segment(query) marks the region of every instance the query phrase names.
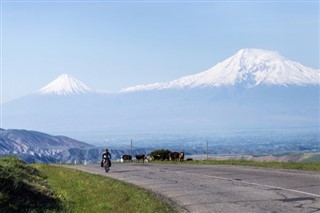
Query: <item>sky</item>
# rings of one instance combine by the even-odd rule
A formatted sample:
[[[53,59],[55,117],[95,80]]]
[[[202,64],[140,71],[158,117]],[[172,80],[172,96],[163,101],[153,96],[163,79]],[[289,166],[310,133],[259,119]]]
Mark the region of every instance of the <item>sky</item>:
[[[95,89],[114,92],[129,86],[173,80],[180,77],[201,72],[228,58],[243,48],[257,48],[277,51],[282,55],[312,68],[319,69],[319,18],[319,1],[227,1],[82,1],[29,1],[1,0],[1,104],[32,93],[51,82],[63,73],[69,74]]]

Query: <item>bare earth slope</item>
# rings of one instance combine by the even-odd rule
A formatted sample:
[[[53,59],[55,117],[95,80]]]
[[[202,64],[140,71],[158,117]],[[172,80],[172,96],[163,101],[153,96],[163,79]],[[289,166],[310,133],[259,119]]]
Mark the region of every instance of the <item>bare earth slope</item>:
[[[97,165],[85,165],[71,166],[78,169],[97,174],[103,175],[128,182],[148,189],[170,199],[181,207],[179,211],[188,212],[249,212],[320,212],[320,173],[313,172],[297,171],[273,170],[267,169],[230,166],[181,165],[133,164],[114,164],[111,169],[111,173],[105,174],[102,168]]]

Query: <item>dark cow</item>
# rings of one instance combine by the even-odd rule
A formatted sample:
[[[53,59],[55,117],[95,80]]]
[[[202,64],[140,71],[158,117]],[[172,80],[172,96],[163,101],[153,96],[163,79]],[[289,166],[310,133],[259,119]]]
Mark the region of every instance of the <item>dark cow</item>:
[[[179,161],[184,161],[184,154],[185,156],[184,152],[180,152],[179,155]]]
[[[169,159],[173,161],[174,160],[178,160],[179,158],[179,152],[171,152],[169,156]]]
[[[143,154],[140,155],[135,155],[135,156],[137,160],[137,161],[141,161],[142,159],[143,164],[146,159],[146,156]]]
[[[185,160],[189,161],[193,161],[193,159],[192,158],[188,158]]]
[[[167,154],[166,154],[163,159],[164,160],[170,161],[168,160],[170,160],[171,152]]]
[[[123,162],[127,161],[132,162],[132,156],[130,155],[122,155],[121,158],[121,162]]]

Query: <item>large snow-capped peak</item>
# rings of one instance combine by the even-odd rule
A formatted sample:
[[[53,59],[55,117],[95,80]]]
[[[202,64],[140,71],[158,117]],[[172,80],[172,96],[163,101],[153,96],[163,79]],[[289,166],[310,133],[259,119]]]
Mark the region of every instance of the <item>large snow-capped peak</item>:
[[[39,90],[38,89],[38,93],[43,94],[67,95],[69,95],[84,94],[93,92],[94,90],[75,78],[67,74],[62,74],[56,79],[50,83]]]
[[[292,85],[299,85],[320,84],[320,71],[306,67],[299,63],[288,59],[282,56],[278,52],[259,49],[242,49],[233,56],[205,71],[197,74],[186,76],[173,81],[143,85],[126,88],[121,90],[123,92],[128,92],[142,90],[164,89],[175,88],[186,88],[209,87],[231,86],[242,85],[248,88],[260,85],[279,85],[283,86]]]

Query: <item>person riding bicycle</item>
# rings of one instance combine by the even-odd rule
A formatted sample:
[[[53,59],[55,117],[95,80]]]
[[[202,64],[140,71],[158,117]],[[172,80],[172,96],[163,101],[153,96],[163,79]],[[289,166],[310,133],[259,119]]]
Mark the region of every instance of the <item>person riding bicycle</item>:
[[[111,167],[111,162],[110,158],[111,160],[111,155],[109,151],[108,150],[107,148],[103,154],[102,153],[101,167],[103,167],[104,162],[108,161],[109,167]]]

